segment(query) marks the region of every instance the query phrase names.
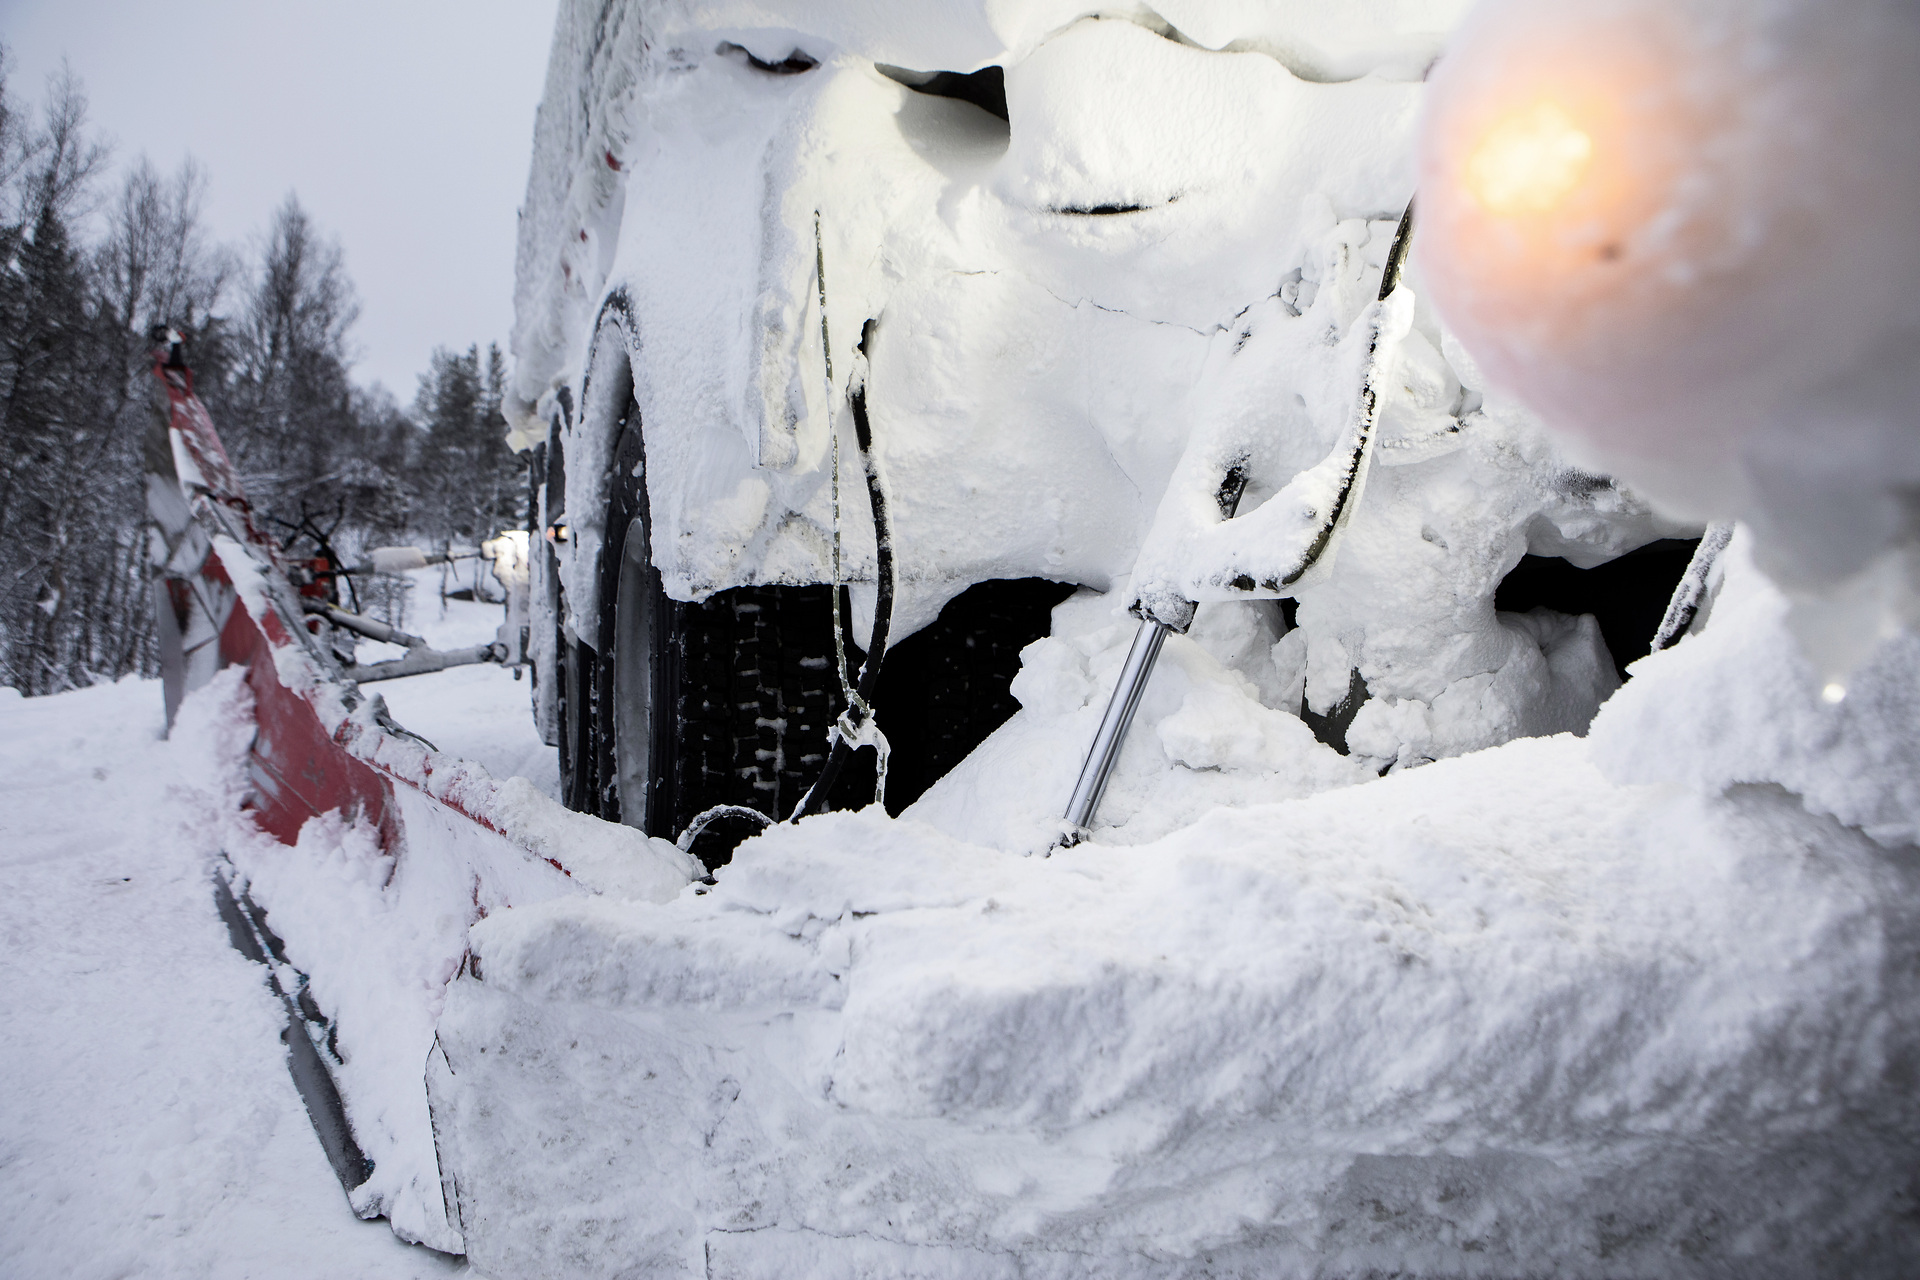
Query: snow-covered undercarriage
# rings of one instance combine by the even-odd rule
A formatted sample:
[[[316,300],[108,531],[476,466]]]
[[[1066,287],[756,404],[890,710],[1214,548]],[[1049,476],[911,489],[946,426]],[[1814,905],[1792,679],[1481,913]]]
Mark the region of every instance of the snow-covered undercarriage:
[[[711,804],[739,804],[785,818],[817,778],[846,692],[836,671],[831,582],[848,583],[847,645],[869,646],[878,611],[891,653],[873,704],[894,748],[887,807],[900,812],[1009,716],[1018,651],[1049,632],[1048,610],[1076,587],[1187,625],[1194,601],[1215,602],[1201,628],[1265,707],[1308,718],[1322,741],[1376,773],[1536,734],[1581,729],[1648,641],[1691,548],[1668,542],[1602,576],[1516,568],[1528,554],[1587,568],[1693,529],[1661,525],[1631,494],[1566,464],[1517,408],[1489,397],[1412,282],[1391,303],[1373,301],[1411,185],[1410,136],[1424,72],[1456,5],[1401,5],[1343,17],[1252,12],[1235,21],[1051,12],[861,24],[835,7],[797,9],[778,24],[728,7],[577,4],[563,9],[523,226],[515,387],[519,440],[539,450],[541,523],[553,547],[535,626],[543,729],[562,751],[571,804],[673,838]],[[1346,454],[1369,356],[1380,400],[1337,541],[1304,577],[1276,568],[1314,519],[1313,481]],[[1228,470],[1245,482],[1238,520],[1221,521],[1212,502]],[[871,789],[871,765],[827,798],[856,805]]]

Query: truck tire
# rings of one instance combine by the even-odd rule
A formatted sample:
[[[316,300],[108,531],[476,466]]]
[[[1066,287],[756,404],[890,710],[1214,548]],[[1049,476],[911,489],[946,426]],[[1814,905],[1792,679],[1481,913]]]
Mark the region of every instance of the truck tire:
[[[638,404],[631,402],[616,429],[601,567],[599,650],[573,645],[568,656],[580,677],[568,686],[577,707],[568,804],[672,840],[709,807],[738,804],[776,820],[785,817],[810,785],[825,757],[827,731],[841,708],[832,644],[831,599],[825,586],[762,586],[735,588],[696,603],[669,599],[652,560],[651,520],[645,480],[645,449]],[[758,824],[733,822],[709,827],[695,853],[713,866]]]
[[[601,816],[594,761],[599,748],[593,697],[597,686],[597,654],[592,647],[581,644],[568,624],[568,605],[560,584],[559,561],[554,549],[542,536],[541,543],[547,562],[548,601],[554,632],[554,721],[562,802],[570,809]],[[550,434],[545,460],[545,514],[549,527],[564,514],[566,475],[562,437],[557,422]]]

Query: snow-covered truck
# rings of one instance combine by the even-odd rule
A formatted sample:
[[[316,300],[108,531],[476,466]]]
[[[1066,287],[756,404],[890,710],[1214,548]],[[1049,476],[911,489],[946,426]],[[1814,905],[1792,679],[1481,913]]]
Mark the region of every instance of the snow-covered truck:
[[[1410,141],[1424,75],[1459,4],[1102,17],[1047,4],[988,11],[909,5],[883,19],[852,6],[563,5],[522,222],[512,405],[515,439],[534,450],[548,554],[536,558],[533,631],[542,727],[561,750],[569,804],[673,839],[714,804],[788,817],[818,778],[843,697],[832,619],[836,583],[849,594],[845,646],[886,649],[871,699],[891,749],[886,806],[899,813],[1009,716],[1017,656],[1072,591],[1122,591],[1146,550],[1162,577],[1210,558],[1208,584],[1143,583],[1159,600],[1231,600],[1271,704],[1359,718],[1358,749],[1379,769],[1585,724],[1625,663],[1644,652],[1690,549],[1668,545],[1593,580],[1531,571],[1508,589],[1515,616],[1554,597],[1563,619],[1497,622],[1494,597],[1527,553],[1590,568],[1673,534],[1630,495],[1569,465],[1510,409],[1487,401],[1430,310],[1409,293],[1393,317],[1376,448],[1384,487],[1432,495],[1434,475],[1474,474],[1486,502],[1425,498],[1348,553],[1338,587],[1249,576],[1237,560],[1284,553],[1296,503],[1263,501],[1332,454],[1345,459],[1382,269],[1414,182]],[[1245,528],[1197,529],[1229,471],[1244,485]],[[1491,674],[1498,692],[1454,714],[1448,688]],[[1574,620],[1597,605],[1615,627],[1616,654]],[[1418,727],[1387,710],[1411,699],[1439,709]],[[833,792],[843,805],[872,788],[871,766]],[[1281,670],[1266,655],[1296,629]]]
[[[1424,282],[1450,280],[1481,351],[1538,334],[1525,291],[1462,293],[1457,278],[1415,252],[1437,196],[1446,263],[1470,222],[1431,170],[1410,214],[1428,78],[1463,4],[561,4],[523,219],[510,412],[536,459],[528,656],[571,813],[413,740],[303,633],[201,473],[260,732],[249,757],[264,835],[236,827],[236,918],[324,1025],[341,1124],[363,1160],[343,1176],[361,1209],[491,1275],[1898,1275],[1919,1246],[1908,1205],[1920,1131],[1915,669],[1909,635],[1891,638],[1826,701],[1790,637],[1796,606],[1757,565],[1751,532],[1657,513],[1483,377]],[[1466,163],[1468,179],[1550,214],[1538,174],[1573,172],[1593,138],[1529,100]],[[1096,818],[1064,829],[1063,808],[1130,673],[1132,715]],[[1687,25],[1608,5],[1613,46],[1693,47],[1704,65],[1739,43],[1668,40]],[[300,798],[292,750],[331,753],[347,789]],[[1587,256],[1678,281],[1624,236]],[[1731,31],[1787,21],[1690,4]]]

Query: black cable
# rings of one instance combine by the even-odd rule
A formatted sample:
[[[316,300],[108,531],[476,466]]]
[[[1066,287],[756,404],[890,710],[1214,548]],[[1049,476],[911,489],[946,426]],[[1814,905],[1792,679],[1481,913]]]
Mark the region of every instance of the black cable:
[[[849,392],[858,448],[862,459],[873,519],[876,545],[877,598],[874,625],[856,687],[858,702],[847,710],[850,717],[862,716],[861,703],[870,708],[887,645],[894,599],[894,553],[887,499],[875,458],[866,402],[864,379]],[[796,807],[791,820],[824,811],[828,794],[855,747],[844,734],[837,734],[820,775]],[[874,321],[868,320],[858,349],[864,352]]]

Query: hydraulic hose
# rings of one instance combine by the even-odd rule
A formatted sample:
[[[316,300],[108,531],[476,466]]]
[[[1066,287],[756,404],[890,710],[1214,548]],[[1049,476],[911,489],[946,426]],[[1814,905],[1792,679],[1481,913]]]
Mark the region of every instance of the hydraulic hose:
[[[848,393],[873,518],[876,547],[877,600],[872,633],[845,719],[857,728],[874,714],[871,703],[886,650],[895,593],[895,563],[891,524],[885,488],[877,467],[867,406],[864,379]],[[826,809],[827,796],[856,745],[837,725],[831,748],[818,778],[795,808],[791,821]],[[873,321],[869,321],[859,347],[863,352]]]

